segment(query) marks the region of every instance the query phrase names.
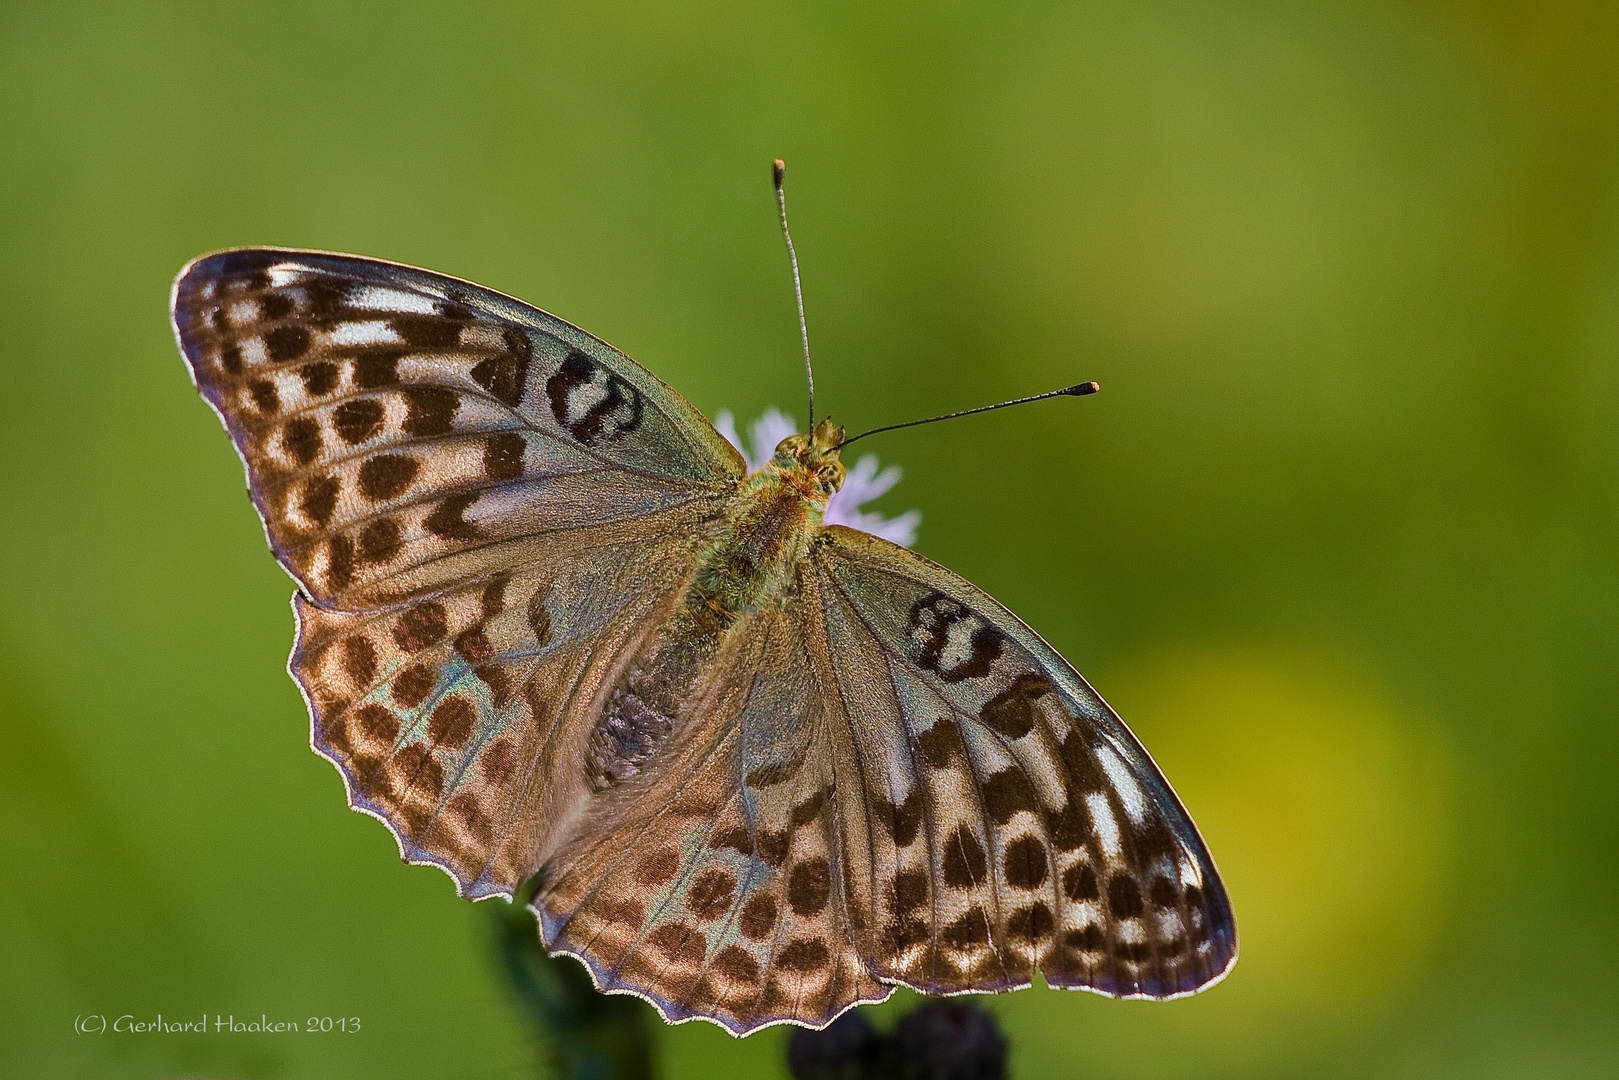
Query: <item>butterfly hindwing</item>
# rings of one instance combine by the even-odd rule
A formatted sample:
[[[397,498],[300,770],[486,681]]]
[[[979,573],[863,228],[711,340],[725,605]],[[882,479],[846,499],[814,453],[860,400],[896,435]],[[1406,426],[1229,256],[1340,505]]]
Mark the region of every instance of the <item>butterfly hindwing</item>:
[[[713,505],[741,477],[742,460],[689,403],[638,364],[581,330],[508,296],[442,275],[361,257],[279,249],[239,249],[203,256],[183,270],[174,287],[173,316],[177,336],[198,388],[223,419],[247,466],[249,487],[276,555],[312,598],[325,606],[365,611],[531,559],[534,536],[570,531],[584,539],[592,528],[636,518],[675,520]]]
[[[664,617],[689,569],[675,537],[639,534],[446,590],[397,608],[359,613],[324,609],[300,594],[293,599],[299,622],[299,641],[289,666],[311,705],[314,748],[337,764],[345,778],[351,805],[383,820],[394,831],[406,860],[439,864],[473,897],[511,893],[543,864],[591,794],[584,767],[602,686],[611,684]]]
[[[855,1002],[883,1000],[892,990],[875,978],[859,946],[844,888],[841,838],[853,824],[840,819],[826,729],[843,718],[823,712],[837,703],[820,692],[802,619],[769,609],[753,614],[677,722],[677,732],[658,759],[654,775],[632,781],[611,793],[578,843],[558,854],[534,903],[548,946],[580,956],[603,989],[631,991],[651,1000],[672,1022],[702,1015],[738,1034],[784,1020],[821,1026]]]
[[[965,580],[903,548],[851,529],[826,529],[811,554],[814,584],[830,634],[830,668],[839,674],[833,691],[849,705],[850,759],[863,763],[860,783],[838,782],[838,791],[872,820],[887,824],[866,853],[845,847],[851,880],[866,870],[870,957],[877,977],[936,993],[1026,986],[1036,966],[1053,986],[1090,989],[1115,996],[1165,998],[1194,992],[1223,976],[1236,956],[1235,927],[1223,887],[1196,828],[1145,751],[1085,680],[1010,612]]]

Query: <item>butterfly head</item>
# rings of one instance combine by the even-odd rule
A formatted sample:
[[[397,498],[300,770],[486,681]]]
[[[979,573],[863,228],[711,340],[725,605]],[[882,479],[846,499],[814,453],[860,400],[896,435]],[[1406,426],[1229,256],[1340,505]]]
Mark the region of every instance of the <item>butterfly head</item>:
[[[794,434],[782,440],[777,446],[774,463],[786,473],[800,478],[805,487],[813,486],[823,498],[828,498],[843,486],[846,473],[839,457],[845,434],[843,427],[827,418],[817,423],[809,436]]]

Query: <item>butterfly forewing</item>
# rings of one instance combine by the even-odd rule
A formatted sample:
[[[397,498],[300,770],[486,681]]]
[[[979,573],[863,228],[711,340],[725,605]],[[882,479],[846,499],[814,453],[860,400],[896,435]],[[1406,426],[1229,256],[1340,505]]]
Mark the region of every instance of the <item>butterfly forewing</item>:
[[[361,610],[425,593],[531,558],[526,542],[532,535],[569,531],[586,544],[590,528],[714,500],[742,473],[741,459],[681,397],[610,346],[539,310],[468,282],[369,259],[309,252],[250,249],[207,255],[188,266],[176,283],[173,320],[198,388],[222,416],[247,465],[250,489],[277,556],[312,598],[326,605]]]
[[[1187,814],[1139,743],[1078,674],[1005,608],[958,576],[902,548],[851,529],[826,529],[811,558],[832,642],[830,666],[841,674],[835,691],[850,703],[852,759],[862,762],[866,783],[838,785],[846,797],[864,800],[867,817],[890,825],[867,859],[874,966],[881,977],[937,992],[1021,986],[1037,966],[1052,985],[1091,989],[1117,996],[1165,998],[1192,992],[1223,976],[1235,957],[1236,939],[1229,903],[1207,850]],[[849,878],[859,880],[861,859],[851,849]]]

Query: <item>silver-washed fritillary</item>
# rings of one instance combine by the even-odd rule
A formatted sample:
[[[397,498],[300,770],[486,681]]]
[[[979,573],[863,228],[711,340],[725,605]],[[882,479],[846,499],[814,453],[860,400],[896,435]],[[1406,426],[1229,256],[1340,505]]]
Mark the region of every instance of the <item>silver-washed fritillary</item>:
[[[234,439],[274,554],[296,581],[297,642],[289,667],[309,703],[313,746],[341,770],[352,806],[385,822],[408,861],[442,866],[465,897],[509,896],[542,872],[533,903],[547,947],[579,957],[603,990],[638,993],[671,1021],[706,1018],[739,1035],[779,1021],[818,1026],[903,984],[931,994],[1027,987],[1037,966],[1051,985],[1126,997],[1175,998],[1220,980],[1236,957],[1236,933],[1226,894],[1194,825],[1142,746],[1082,677],[1012,613],[962,578],[892,542],[821,518],[844,479],[842,429],[827,419],[784,440],[756,471],[686,399],[611,346],[540,309],[465,281],[370,258],[299,250],[237,249],[202,256],[183,269],[173,288],[172,323],[196,384]]]

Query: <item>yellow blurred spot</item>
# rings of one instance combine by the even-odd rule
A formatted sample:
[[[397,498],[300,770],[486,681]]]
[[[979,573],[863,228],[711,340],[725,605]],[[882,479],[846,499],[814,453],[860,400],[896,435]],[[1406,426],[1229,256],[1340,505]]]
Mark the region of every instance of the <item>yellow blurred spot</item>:
[[[1140,1063],[1146,1046],[1165,1054],[1161,1075],[1189,1075],[1223,1067],[1262,1065],[1374,1022],[1429,963],[1449,905],[1453,821],[1447,750],[1433,730],[1395,702],[1371,672],[1339,655],[1260,645],[1212,644],[1166,649],[1136,658],[1107,673],[1100,686],[1161,766],[1198,823],[1230,891],[1238,922],[1241,956],[1227,981],[1195,998],[1166,1004],[1098,1001],[1078,1014],[1053,993],[1040,995],[1041,1028],[1060,1011],[1099,1027],[1084,1038],[1105,1076],[1107,1058]],[[1020,1010],[1007,1010],[1011,1026],[1022,1029]],[[1041,1052],[1018,1056],[1025,1071]],[[1029,1031],[1031,1044],[1047,1043],[1048,1037]]]

